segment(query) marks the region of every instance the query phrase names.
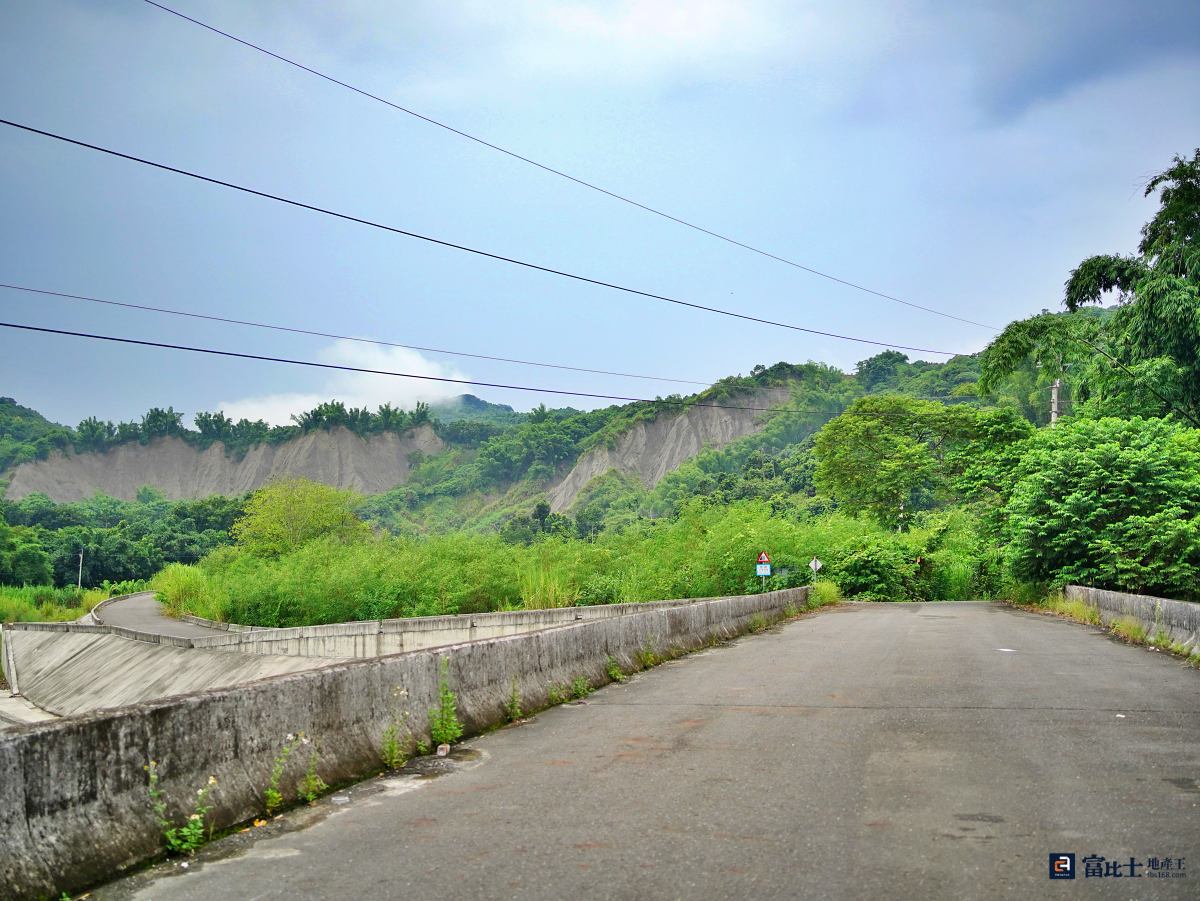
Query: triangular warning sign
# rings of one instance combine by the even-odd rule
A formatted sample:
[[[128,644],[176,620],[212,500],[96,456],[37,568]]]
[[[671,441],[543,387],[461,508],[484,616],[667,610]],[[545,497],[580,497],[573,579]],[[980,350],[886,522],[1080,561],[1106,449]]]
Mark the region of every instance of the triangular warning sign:
[[[759,554],[757,560],[758,563],[769,563],[770,559],[769,555],[764,551]]]

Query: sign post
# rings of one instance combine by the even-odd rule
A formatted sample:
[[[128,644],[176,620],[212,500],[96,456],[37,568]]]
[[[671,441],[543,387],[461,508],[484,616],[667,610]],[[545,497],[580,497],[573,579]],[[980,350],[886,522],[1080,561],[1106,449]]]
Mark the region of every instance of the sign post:
[[[769,555],[764,551],[758,555],[756,567],[756,574],[762,578],[762,587],[765,592],[765,579],[771,575],[771,565]]]

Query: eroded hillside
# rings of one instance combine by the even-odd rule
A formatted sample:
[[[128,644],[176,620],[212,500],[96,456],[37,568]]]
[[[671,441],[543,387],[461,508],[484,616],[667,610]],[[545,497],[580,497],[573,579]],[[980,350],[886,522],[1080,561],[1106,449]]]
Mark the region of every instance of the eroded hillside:
[[[744,436],[758,432],[765,426],[766,414],[750,409],[729,409],[733,406],[766,407],[781,405],[789,398],[789,388],[782,386],[744,394],[724,407],[692,407],[678,414],[661,416],[653,420],[636,422],[616,439],[613,446],[600,445],[584,453],[563,479],[549,491],[552,512],[567,511],[590,481],[612,470],[638,477],[647,488],[653,487],[666,475],[705,448],[720,448]]]
[[[219,443],[200,451],[175,436],[156,439],[146,444],[128,443],[101,453],[54,452],[46,459],[21,464],[13,470],[6,496],[13,501],[39,491],[57,502],[79,501],[99,493],[122,499],[133,499],[140,487],[151,484],[171,499],[200,498],[216,494],[236,495],[253,490],[280,476],[301,476],[336,487],[375,495],[407,481],[414,452],[432,456],[446,447],[428,423],[399,434],[386,432],[363,438],[344,428],[313,431],[280,444],[262,444],[251,448],[239,459],[227,454]]]

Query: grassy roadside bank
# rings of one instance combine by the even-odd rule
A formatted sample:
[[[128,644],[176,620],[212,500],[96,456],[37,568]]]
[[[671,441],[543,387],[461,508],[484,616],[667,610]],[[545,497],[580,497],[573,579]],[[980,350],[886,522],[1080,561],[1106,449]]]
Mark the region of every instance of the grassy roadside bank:
[[[1190,666],[1200,670],[1200,645],[1190,649],[1170,639],[1162,631],[1151,635],[1141,622],[1132,617],[1126,616],[1115,618],[1108,623],[1104,623],[1098,609],[1082,601],[1068,600],[1060,593],[1053,593],[1040,601],[1028,603],[1016,601],[1004,601],[1010,606],[1016,609],[1060,618],[1100,628],[1112,636],[1126,643],[1168,653]]]

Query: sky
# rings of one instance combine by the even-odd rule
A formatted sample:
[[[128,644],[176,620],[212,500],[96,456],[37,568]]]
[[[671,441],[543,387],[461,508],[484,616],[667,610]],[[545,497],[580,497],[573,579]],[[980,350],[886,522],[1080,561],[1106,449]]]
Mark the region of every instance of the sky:
[[[10,0],[0,5],[0,118],[436,238],[680,300],[843,335],[946,352],[976,353],[1008,322],[1059,306],[1070,269],[1094,253],[1131,252],[1156,203],[1142,196],[1147,179],[1200,144],[1200,9],[1194,2],[947,2],[727,0],[564,2],[450,0],[311,2],[164,0],[167,5],[405,107],[687,221],[853,283],[992,328],[917,310],[742,249],[570,182],[270,58],[137,0]],[[705,383],[764,364],[817,360],[848,370],[883,348],[739,320],[534,271],[243,194],[0,125],[0,283],[402,344]],[[132,420],[153,406],[216,411],[278,423],[331,397],[355,406],[433,401],[466,392],[515,407],[604,405],[606,401],[326,370],[0,329],[0,393],[72,426],[85,417]],[[695,384],[548,369],[183,318],[0,289],[4,322],[447,378],[635,397],[693,392]]]

